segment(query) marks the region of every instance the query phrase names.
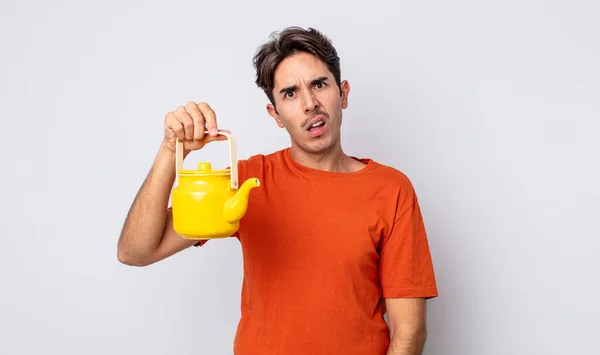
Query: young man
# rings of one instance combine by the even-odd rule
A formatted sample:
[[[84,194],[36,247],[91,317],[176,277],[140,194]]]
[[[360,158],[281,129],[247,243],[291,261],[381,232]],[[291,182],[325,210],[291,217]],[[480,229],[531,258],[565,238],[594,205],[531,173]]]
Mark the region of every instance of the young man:
[[[235,236],[241,242],[244,265],[244,277],[241,300],[242,313],[235,340],[234,351],[236,355],[386,355],[420,355],[426,337],[425,300],[437,296],[436,282],[425,230],[416,194],[408,178],[399,171],[366,158],[359,159],[346,155],[341,146],[340,133],[342,110],[348,106],[349,82],[341,80],[339,59],[336,51],[327,38],[314,29],[288,28],[261,47],[254,58],[258,86],[264,90],[270,101],[266,108],[279,127],[285,128],[291,139],[291,147],[266,155],[258,155],[239,161],[239,179],[258,177],[262,185],[251,192],[248,209]],[[177,235],[172,229],[172,217],[168,202],[175,175],[175,138],[185,140],[186,153],[202,148],[207,143],[225,138],[216,134],[217,126],[216,116],[207,103],[191,102],[166,115],[164,139],[151,170],[132,205],[119,239],[118,258],[124,264],[142,266],[159,261],[195,244]],[[389,327],[383,318],[386,311],[388,315]],[[204,136],[205,127],[211,133]]]

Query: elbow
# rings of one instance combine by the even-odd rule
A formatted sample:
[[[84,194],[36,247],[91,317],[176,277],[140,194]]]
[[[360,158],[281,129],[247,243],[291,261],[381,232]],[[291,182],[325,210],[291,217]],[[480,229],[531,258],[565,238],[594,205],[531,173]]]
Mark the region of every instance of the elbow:
[[[117,253],[117,258],[119,262],[125,265],[131,266],[142,267],[147,266],[151,264],[150,262],[140,258],[132,257],[126,254]]]
[[[409,326],[404,325],[396,327],[391,327],[390,335],[392,340],[392,343],[399,347],[405,346],[408,344],[416,344],[419,348],[423,346],[426,341],[427,337],[427,330],[424,324],[417,325]]]
[[[138,253],[134,253],[119,245],[117,252],[117,258],[119,262],[125,265],[131,266],[142,267],[147,266],[151,264],[149,258],[144,257]]]

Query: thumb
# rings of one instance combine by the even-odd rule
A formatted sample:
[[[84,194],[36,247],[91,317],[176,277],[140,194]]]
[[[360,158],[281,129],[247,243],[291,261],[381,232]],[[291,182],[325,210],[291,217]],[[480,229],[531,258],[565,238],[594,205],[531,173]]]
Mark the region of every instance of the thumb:
[[[222,134],[218,134],[214,136],[209,135],[205,135],[206,143],[212,142],[215,141],[220,141],[227,140],[227,136],[226,136]],[[225,132],[231,134],[231,132],[227,130],[220,130],[220,132]]]

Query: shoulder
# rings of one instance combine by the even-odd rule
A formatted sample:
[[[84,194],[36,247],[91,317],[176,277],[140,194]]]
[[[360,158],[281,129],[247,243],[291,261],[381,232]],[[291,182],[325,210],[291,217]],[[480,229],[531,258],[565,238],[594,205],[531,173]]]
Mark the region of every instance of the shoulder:
[[[370,164],[373,164],[368,179],[372,181],[378,191],[393,200],[393,204],[399,214],[418,204],[418,200],[414,185],[411,179],[405,172],[398,168],[375,161],[370,161]]]
[[[394,188],[399,188],[409,190],[414,190],[413,184],[411,180],[405,172],[397,168],[382,163],[374,160],[370,160],[370,162],[373,166],[371,170],[371,174],[375,176],[379,184],[387,186]]]
[[[267,165],[275,165],[281,163],[283,160],[283,156],[284,150],[279,150],[271,153],[265,154],[256,154],[252,155],[247,158],[239,160],[239,164],[243,165],[248,168],[259,167]]]
[[[263,175],[266,171],[271,170],[285,163],[283,155],[285,150],[279,150],[271,153],[265,154],[255,154],[243,159],[238,160],[238,169],[246,175],[251,175],[255,176],[259,175]]]

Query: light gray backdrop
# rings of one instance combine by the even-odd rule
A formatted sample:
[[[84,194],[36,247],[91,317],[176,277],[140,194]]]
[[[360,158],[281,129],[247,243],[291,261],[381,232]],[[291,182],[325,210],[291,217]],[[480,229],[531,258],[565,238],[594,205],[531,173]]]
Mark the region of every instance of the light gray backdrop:
[[[343,75],[351,84],[350,105],[344,116],[343,143],[348,154],[373,158],[402,170],[412,179],[420,197],[438,277],[440,297],[430,303],[427,355],[598,354],[599,201],[600,29],[597,19],[600,7],[595,1],[435,1],[415,2],[305,2],[97,1],[3,1],[0,9],[2,49],[0,86],[2,134],[0,281],[0,354],[157,354],[229,354],[239,314],[240,283],[242,276],[240,248],[235,240],[212,242],[202,249],[190,249],[148,268],[132,268],[117,263],[116,244],[124,217],[153,160],[160,143],[165,113],[190,100],[207,101],[216,109],[221,127],[231,130],[238,139],[240,157],[271,152],[289,144],[286,132],[279,129],[265,111],[266,97],[255,87],[251,57],[272,31],[291,25],[316,26],[332,38],[341,55]],[[227,145],[218,143],[189,156],[188,166],[205,159],[223,167],[227,162]]]

